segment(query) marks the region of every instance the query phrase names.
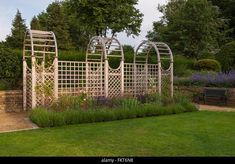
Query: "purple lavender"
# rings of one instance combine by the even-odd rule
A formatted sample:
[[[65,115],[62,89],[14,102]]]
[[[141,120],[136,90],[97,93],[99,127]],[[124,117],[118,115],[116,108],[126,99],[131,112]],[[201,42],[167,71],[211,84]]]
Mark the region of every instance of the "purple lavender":
[[[191,76],[192,77],[186,78],[181,78],[175,77],[174,82],[176,83],[174,84],[191,85],[203,86],[212,87],[235,87],[235,71],[232,71],[226,74],[224,73],[217,73],[209,72],[206,74],[200,73],[196,73]]]
[[[226,74],[224,73],[218,73],[218,74],[210,72],[206,73],[208,74],[203,74],[197,73],[192,75],[189,79],[190,80],[192,84],[202,84],[206,86],[224,87],[235,87],[235,71],[232,71]]]

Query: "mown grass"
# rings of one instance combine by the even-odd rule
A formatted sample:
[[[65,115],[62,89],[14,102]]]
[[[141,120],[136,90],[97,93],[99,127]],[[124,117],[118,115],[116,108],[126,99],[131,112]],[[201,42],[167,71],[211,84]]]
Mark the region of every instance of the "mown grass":
[[[173,115],[167,115],[154,117],[120,120],[116,121],[74,125],[52,128],[48,128],[26,131],[0,134],[0,156],[235,156],[235,112],[217,112],[201,111],[199,112],[192,112]]]

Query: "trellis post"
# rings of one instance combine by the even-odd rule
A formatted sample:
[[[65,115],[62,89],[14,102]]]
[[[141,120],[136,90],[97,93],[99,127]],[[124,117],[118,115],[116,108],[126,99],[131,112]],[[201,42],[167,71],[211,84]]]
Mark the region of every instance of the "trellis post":
[[[27,79],[27,71],[26,73],[27,69],[27,64],[24,58],[23,61],[23,108],[24,112],[26,109],[26,105],[27,107],[26,102],[26,94],[27,96],[26,90],[27,92],[26,86],[27,82],[26,77]]]
[[[161,80],[162,82],[161,77],[162,72],[161,69],[161,63],[162,62],[158,61],[158,91],[160,96],[161,94],[161,85],[162,87]],[[160,59],[159,58],[159,60],[160,60]]]
[[[58,98],[58,57],[57,54],[54,60],[54,97],[56,101]]]
[[[52,32],[51,32],[53,36],[54,39],[55,51],[54,64],[53,62],[54,66],[54,97],[57,101],[58,97],[58,79],[59,81],[58,76],[58,50],[56,37],[54,33]]]
[[[124,60],[122,57],[121,61],[120,65],[121,63],[121,96],[125,95],[124,94]]]
[[[171,69],[171,82],[170,80],[171,86],[171,97],[173,98],[174,87],[173,86],[173,62],[172,60],[170,65]]]
[[[108,59],[109,58],[105,57],[105,61],[104,66],[105,67],[104,70],[104,89],[105,97],[108,97],[108,89],[109,89],[108,85],[109,73],[109,68]]]
[[[32,108],[35,108],[36,106],[36,74],[37,74],[36,70],[35,66],[36,68],[36,61],[35,57],[33,53],[33,50],[32,52],[32,60],[31,58],[32,64]]]
[[[145,69],[145,86],[144,91],[145,89],[145,94],[148,94],[148,65],[146,62],[144,67]],[[148,59],[147,57],[146,61]]]

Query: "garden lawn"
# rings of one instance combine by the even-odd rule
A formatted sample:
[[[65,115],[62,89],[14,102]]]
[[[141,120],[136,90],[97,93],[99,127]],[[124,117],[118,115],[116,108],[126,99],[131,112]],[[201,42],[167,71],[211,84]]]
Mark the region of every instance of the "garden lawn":
[[[8,133],[4,133],[0,134],[0,156],[235,156],[235,112],[221,112],[201,111],[172,115],[162,116],[123,120],[107,122],[73,125],[61,127],[38,129],[34,130]]]

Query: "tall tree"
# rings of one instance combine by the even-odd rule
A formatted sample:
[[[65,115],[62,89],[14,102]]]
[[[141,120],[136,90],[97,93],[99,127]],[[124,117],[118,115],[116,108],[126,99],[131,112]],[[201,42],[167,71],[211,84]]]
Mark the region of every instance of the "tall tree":
[[[138,35],[140,31],[140,27],[142,22],[142,18],[143,14],[139,10],[134,7],[138,2],[138,0],[123,0],[119,1],[115,0],[110,1],[104,0],[82,0],[84,1],[78,0],[67,0],[66,2],[69,11],[74,13],[75,17],[79,24],[86,28],[86,30],[97,35],[102,36],[106,36],[109,31],[111,32],[112,36],[119,32],[125,31],[129,35]]]
[[[14,19],[12,23],[11,34],[12,35],[8,35],[6,39],[6,45],[12,48],[22,48],[23,46],[24,35],[27,28],[25,24],[25,20],[23,18],[22,20],[21,14],[19,10],[18,9]]]
[[[223,20],[219,18],[219,12],[211,3],[206,0],[172,0],[166,5],[158,7],[159,11],[163,13],[163,16],[161,20],[153,23],[153,31],[148,33],[147,37],[152,40],[157,40],[161,39],[169,44],[175,52],[184,54],[191,57],[197,58],[204,53],[213,52],[218,48],[218,40],[222,35],[219,29],[224,26]]]
[[[228,20],[229,27],[230,31],[229,36],[233,39],[235,39],[235,0],[209,0],[211,1],[213,5],[215,5],[219,7],[221,12],[221,15],[223,18]]]
[[[48,14],[47,13],[43,11],[44,12],[42,12],[39,14],[37,16],[40,27],[40,30],[44,30],[44,31],[48,30]]]
[[[47,30],[53,31],[55,34],[57,39],[58,45],[59,48],[63,50],[68,50],[71,48],[72,48],[70,37],[68,29],[69,29],[67,19],[66,21],[66,16],[64,12],[63,8],[60,2],[56,1],[55,1],[47,7],[47,11],[46,9],[48,15],[47,24]]]
[[[34,30],[41,30],[41,27],[37,17],[35,16],[34,16],[31,21],[30,24],[30,28]]]

